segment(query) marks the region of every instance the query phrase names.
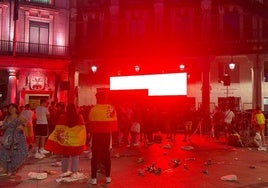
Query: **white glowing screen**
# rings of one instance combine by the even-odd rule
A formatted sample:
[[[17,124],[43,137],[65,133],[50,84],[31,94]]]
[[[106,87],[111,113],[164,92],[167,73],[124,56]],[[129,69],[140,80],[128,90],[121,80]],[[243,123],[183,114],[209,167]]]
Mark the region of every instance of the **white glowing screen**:
[[[110,77],[110,90],[136,90],[147,89],[148,91],[148,96],[162,96],[183,95],[187,95],[187,73],[171,73],[169,74],[160,74],[144,75],[122,76],[118,76]]]

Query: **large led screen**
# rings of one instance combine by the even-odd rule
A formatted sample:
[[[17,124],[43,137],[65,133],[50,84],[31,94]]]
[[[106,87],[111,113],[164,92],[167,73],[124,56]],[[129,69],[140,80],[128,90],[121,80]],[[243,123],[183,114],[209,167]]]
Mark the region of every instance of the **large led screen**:
[[[110,77],[110,90],[144,90],[144,89],[148,90],[148,96],[166,96],[187,95],[187,73],[171,73],[167,74],[158,74],[142,75],[122,76],[118,76]]]

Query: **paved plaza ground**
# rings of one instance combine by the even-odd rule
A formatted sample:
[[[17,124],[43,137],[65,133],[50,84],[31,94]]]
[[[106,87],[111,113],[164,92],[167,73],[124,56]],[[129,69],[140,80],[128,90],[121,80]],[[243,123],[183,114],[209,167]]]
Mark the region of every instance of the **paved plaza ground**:
[[[163,138],[162,143],[148,146],[141,145],[136,147],[114,146],[112,153],[112,182],[106,185],[104,175],[100,172],[97,177],[98,181],[98,185],[88,185],[88,178],[74,182],[57,183],[56,180],[61,172],[61,167],[51,166],[61,158],[51,155],[43,159],[36,159],[30,157],[14,178],[4,177],[0,177],[0,187],[33,188],[59,188],[72,187],[76,188],[93,187],[126,188],[223,188],[261,188],[268,187],[268,151],[259,151],[255,148],[238,148],[227,146],[225,144],[214,141],[207,136],[203,136],[195,135],[190,143],[183,142],[183,135],[178,134],[175,142],[169,142]],[[85,155],[81,155],[79,168],[86,176],[90,177],[90,159]],[[41,180],[29,179],[28,172],[46,172],[54,172],[55,174],[48,175],[45,179]],[[234,181],[221,180],[222,177],[227,175],[234,175],[238,179]]]

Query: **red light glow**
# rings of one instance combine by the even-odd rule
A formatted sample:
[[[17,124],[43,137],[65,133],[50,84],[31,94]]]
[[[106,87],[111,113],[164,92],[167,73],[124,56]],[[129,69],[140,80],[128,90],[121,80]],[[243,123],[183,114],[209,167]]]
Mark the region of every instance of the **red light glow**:
[[[120,76],[110,77],[110,90],[142,90],[147,89],[148,91],[148,96],[166,96],[183,95],[187,95],[187,73],[171,73],[169,74],[160,74],[142,75],[124,76]]]

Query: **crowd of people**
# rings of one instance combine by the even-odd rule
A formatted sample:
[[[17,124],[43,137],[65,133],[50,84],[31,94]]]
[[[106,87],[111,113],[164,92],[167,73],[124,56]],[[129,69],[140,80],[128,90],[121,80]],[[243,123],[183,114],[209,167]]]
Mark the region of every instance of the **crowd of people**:
[[[89,144],[92,152],[91,169],[91,184],[97,184],[97,168],[100,163],[104,164],[106,172],[106,183],[110,183],[112,180],[110,176],[111,170],[110,150],[112,145],[112,133],[117,131],[117,117],[116,112],[112,105],[107,104],[106,93],[96,93],[98,104],[93,107],[85,109],[79,108],[72,103],[66,105],[61,102],[57,103],[51,102],[50,105],[46,99],[40,99],[40,105],[33,110],[29,104],[20,107],[16,104],[10,104],[2,108],[0,112],[1,130],[0,163],[0,175],[7,175],[14,176],[19,168],[23,166],[23,162],[28,158],[30,152],[32,152],[34,158],[41,159],[47,156],[46,154],[50,153],[61,157],[61,166],[62,174],[55,180],[58,182],[63,181],[65,177],[71,178],[73,182],[80,179],[87,178],[84,174],[78,171],[79,167],[79,156],[88,148]]]
[[[213,135],[218,142],[222,133],[225,138],[224,142],[229,145],[237,146],[244,147],[242,146],[249,147],[256,147],[260,150],[266,150],[265,133],[266,124],[266,120],[264,115],[259,106],[255,108],[257,109],[252,110],[251,114],[247,117],[241,118],[236,116],[235,112],[231,110],[229,105],[226,105],[225,108],[221,109],[218,107],[216,107],[214,112],[212,115],[212,125]]]
[[[86,150],[90,150],[92,154],[91,161],[91,178],[89,182],[94,185],[97,184],[97,171],[100,163],[104,166],[106,178],[106,183],[111,183],[111,165],[110,152],[114,144],[130,147],[135,147],[141,144],[148,145],[155,143],[162,139],[158,132],[165,133],[167,140],[175,142],[177,130],[180,129],[184,130],[184,136],[183,141],[190,142],[193,134],[193,129],[198,127],[203,121],[203,117],[202,108],[195,110],[194,106],[188,105],[179,111],[175,108],[171,106],[164,107],[160,110],[152,106],[147,106],[142,108],[128,104],[123,104],[115,106],[108,103],[106,92],[100,92],[96,94],[97,102],[96,106],[84,106],[78,107],[72,103],[66,104],[62,102],[49,102],[45,99],[40,99],[40,105],[33,110],[29,104],[19,107],[15,104],[11,104],[2,108],[0,113],[1,129],[0,166],[0,173],[7,173],[13,176],[27,158],[29,151],[33,153],[34,158],[41,159],[47,156],[46,154],[51,153],[55,155],[61,156],[61,167],[62,173],[56,181],[58,182],[63,181],[67,176],[76,180],[85,178],[84,174],[78,171],[80,155]],[[252,146],[261,150],[266,146],[264,133],[265,127],[265,117],[258,106],[251,114],[250,126],[242,129],[237,123],[236,119],[236,115],[227,104],[224,109],[216,107],[211,119],[211,126],[213,135],[217,141],[222,135],[226,144],[237,146]]]

